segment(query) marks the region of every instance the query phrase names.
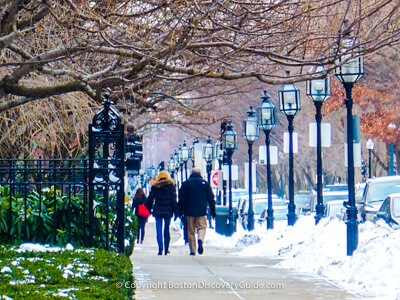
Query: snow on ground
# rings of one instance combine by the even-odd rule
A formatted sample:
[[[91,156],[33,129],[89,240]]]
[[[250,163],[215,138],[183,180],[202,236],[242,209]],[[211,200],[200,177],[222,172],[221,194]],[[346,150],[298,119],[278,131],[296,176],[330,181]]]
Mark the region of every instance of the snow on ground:
[[[59,252],[63,250],[64,250],[63,248],[59,247],[51,247],[48,245],[44,245],[36,243],[25,243],[20,245],[19,249],[15,250],[18,252],[26,252],[24,251],[33,252]],[[74,250],[74,247],[69,242],[64,249],[68,251],[70,251]]]
[[[275,267],[287,268],[293,271],[323,278],[333,282],[347,290],[381,299],[400,299],[400,231],[392,228],[382,221],[376,224],[369,222],[359,224],[359,245],[353,256],[347,256],[346,224],[342,221],[335,219],[323,218],[316,227],[315,220],[313,216],[300,216],[294,226],[280,226],[276,229],[267,231],[265,224],[256,227],[254,231],[250,232],[243,230],[238,222],[238,231],[231,237],[227,237],[217,234],[214,230],[208,229],[206,238],[205,245],[221,248],[239,249],[237,255],[244,256],[261,256],[282,259]]]

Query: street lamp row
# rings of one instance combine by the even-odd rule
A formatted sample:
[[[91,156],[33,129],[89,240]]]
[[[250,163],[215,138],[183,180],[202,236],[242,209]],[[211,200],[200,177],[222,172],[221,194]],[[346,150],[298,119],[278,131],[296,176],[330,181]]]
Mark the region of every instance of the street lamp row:
[[[354,160],[353,140],[352,91],[353,86],[364,74],[363,58],[360,54],[361,48],[356,39],[346,37],[342,42],[340,50],[342,54],[337,62],[339,66],[334,70],[334,75],[343,85],[346,91],[347,125],[347,144],[349,201],[345,203],[347,208],[347,254],[351,256],[357,246],[358,240],[357,209],[355,205]],[[252,209],[252,192],[251,171],[252,145],[258,137],[258,129],[263,130],[266,136],[268,193],[267,228],[273,228],[273,216],[269,150],[270,133],[276,123],[275,108],[270,101],[270,97],[266,92],[263,97],[263,101],[257,111],[258,119],[255,115],[255,111],[251,108],[245,121],[243,135],[247,141],[249,146],[249,229],[254,227],[254,213]],[[324,216],[324,207],[322,193],[322,173],[321,116],[322,103],[331,96],[331,82],[324,66],[315,66],[309,71],[318,78],[307,81],[307,94],[314,102],[316,108],[317,136],[317,191],[316,224]],[[288,225],[293,225],[296,220],[294,197],[293,135],[293,124],[294,116],[301,110],[300,91],[295,84],[285,84],[278,90],[280,111],[286,115],[288,121],[289,143],[289,193],[288,216]],[[237,136],[230,121],[222,137],[221,144],[217,144],[215,148],[215,156],[219,162],[223,161],[224,153],[229,169],[229,223],[233,233],[232,193],[231,172],[232,156],[237,147]],[[203,149],[203,157],[207,163],[207,173],[210,168],[211,163],[214,158],[214,153],[210,137]],[[192,148],[185,157],[192,157]],[[181,153],[181,162],[184,157]],[[175,154],[173,159],[177,159]]]
[[[346,93],[346,97],[345,101],[347,110],[347,144],[349,200],[346,204],[347,210],[347,254],[351,256],[357,246],[358,240],[357,215],[357,210],[355,203],[354,160],[353,142],[352,89],[354,84],[363,76],[364,72],[363,57],[360,56],[361,48],[356,39],[346,37],[342,42],[341,50],[342,54],[337,62],[339,65],[334,71],[334,75],[344,86]],[[321,125],[322,116],[321,111],[323,103],[331,96],[331,80],[326,71],[325,66],[315,66],[309,71],[318,78],[307,81],[307,94],[313,101],[316,107],[317,137],[317,191],[316,224],[324,215],[324,206],[322,192],[322,160]],[[293,139],[293,120],[295,115],[301,110],[300,91],[296,85],[292,84],[285,84],[278,90],[280,110],[288,118],[289,144],[289,194],[288,217],[288,225],[293,225],[296,220],[294,197]],[[275,117],[272,118],[274,110],[273,106],[269,101],[270,96],[265,93],[263,100],[265,104],[265,114],[263,114],[262,106],[258,109],[259,121],[258,125],[260,129],[263,129],[266,135],[267,157],[267,173],[268,187],[270,187],[269,153],[269,134],[275,123]],[[244,136],[248,142],[249,146],[249,165],[251,165],[251,148],[254,141],[258,136],[254,132],[255,128],[252,119],[255,116],[251,109],[244,124]],[[273,214],[272,205],[270,197],[271,193],[269,189],[267,228],[273,228]],[[251,222],[252,212],[249,210],[249,222]],[[373,147],[370,142],[367,149],[372,149]],[[249,203],[251,203],[251,191],[249,192]]]

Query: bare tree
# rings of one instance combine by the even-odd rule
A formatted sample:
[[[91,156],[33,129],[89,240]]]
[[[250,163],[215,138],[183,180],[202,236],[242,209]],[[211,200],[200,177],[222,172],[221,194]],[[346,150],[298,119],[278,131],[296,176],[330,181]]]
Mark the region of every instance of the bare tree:
[[[161,99],[152,95],[178,96],[188,91],[183,83],[188,80],[207,78],[231,80],[246,78],[255,78],[266,83],[276,84],[303,80],[311,76],[304,71],[302,67],[317,64],[333,65],[340,54],[342,35],[350,32],[360,40],[364,54],[373,52],[389,44],[397,43],[399,38],[398,9],[397,1],[380,0],[368,1],[333,0],[317,1],[237,1],[233,0],[217,1],[175,1],[157,0],[127,1],[16,0],[6,1],[0,9],[1,17],[0,46],[2,50],[1,77],[0,85],[1,111],[38,99],[74,92],[81,92],[98,101],[103,88],[115,89],[115,95],[136,101],[138,107],[154,107]],[[294,68],[294,74],[287,79],[282,71],[284,67]],[[43,82],[33,84],[31,77],[35,74],[45,76]]]
[[[217,87],[223,81],[234,81],[246,79],[255,79],[262,83],[275,84],[300,81],[316,76],[307,73],[309,66],[317,64],[327,65],[330,72],[342,54],[342,39],[350,34],[358,39],[362,48],[358,55],[369,54],[388,45],[396,45],[399,40],[399,13],[397,0],[285,0],[281,1],[235,0],[195,0],[191,1],[173,0],[107,0],[99,1],[77,0],[0,0],[0,112],[43,99],[63,102],[66,94],[76,93],[92,107],[101,102],[101,94],[106,89],[111,90],[113,99],[126,114],[128,119],[140,119],[143,114],[151,112],[155,118],[162,118],[167,122],[208,123],[216,122],[218,118],[207,113],[215,104],[215,96],[232,94],[237,87]],[[291,70],[291,76],[284,75],[286,68]],[[141,123],[149,122],[149,114]]]

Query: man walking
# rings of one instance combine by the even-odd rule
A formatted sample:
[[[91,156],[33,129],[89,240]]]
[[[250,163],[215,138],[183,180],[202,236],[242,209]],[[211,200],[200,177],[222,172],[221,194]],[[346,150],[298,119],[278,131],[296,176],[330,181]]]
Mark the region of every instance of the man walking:
[[[188,240],[190,249],[190,255],[195,255],[196,249],[196,231],[198,235],[198,246],[197,250],[200,255],[204,252],[203,246],[207,225],[207,207],[209,204],[211,215],[215,219],[215,204],[214,195],[210,186],[209,183],[202,178],[200,168],[192,168],[192,173],[188,180],[183,183],[179,191],[179,206],[180,214],[187,219]]]

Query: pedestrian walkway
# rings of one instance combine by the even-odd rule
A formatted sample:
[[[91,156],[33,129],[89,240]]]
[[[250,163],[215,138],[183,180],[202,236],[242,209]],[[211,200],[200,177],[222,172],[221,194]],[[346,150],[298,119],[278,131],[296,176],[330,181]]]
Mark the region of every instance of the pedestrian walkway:
[[[180,236],[171,229],[172,237],[169,255],[157,256],[158,249],[155,237],[155,224],[151,222],[146,225],[146,233],[145,244],[137,245],[131,258],[134,266],[134,275],[136,279],[136,299],[189,300],[226,300],[287,299],[363,299],[358,295],[347,293],[336,286],[324,280],[306,277],[292,273],[288,270],[272,267],[280,261],[263,257],[243,257],[235,256],[233,250],[219,249],[212,247],[205,247],[204,255],[189,256],[189,249],[187,245],[174,245]]]

